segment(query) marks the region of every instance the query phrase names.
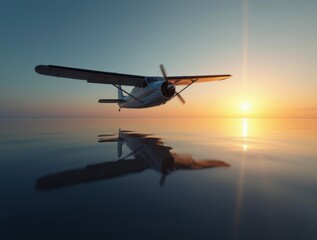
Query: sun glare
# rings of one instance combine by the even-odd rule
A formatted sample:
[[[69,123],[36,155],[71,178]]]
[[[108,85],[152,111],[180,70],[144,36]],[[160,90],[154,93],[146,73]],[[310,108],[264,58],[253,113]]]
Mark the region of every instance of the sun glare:
[[[242,111],[247,112],[250,110],[250,106],[249,102],[243,102],[242,104],[241,102],[240,108]]]

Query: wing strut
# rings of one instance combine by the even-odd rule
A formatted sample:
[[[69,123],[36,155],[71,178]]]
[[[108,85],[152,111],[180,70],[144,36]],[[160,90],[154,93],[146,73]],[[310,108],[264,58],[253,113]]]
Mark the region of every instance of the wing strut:
[[[182,98],[179,94],[185,90],[187,88],[198,80],[199,79],[191,79],[191,83],[186,86],[180,91],[175,93],[175,94],[172,98],[176,97],[174,96],[180,96],[178,97]],[[184,99],[183,101],[185,102]]]
[[[129,93],[120,87],[114,84],[112,84],[113,86],[119,89],[128,95],[142,103],[145,103],[142,101],[138,98]]]

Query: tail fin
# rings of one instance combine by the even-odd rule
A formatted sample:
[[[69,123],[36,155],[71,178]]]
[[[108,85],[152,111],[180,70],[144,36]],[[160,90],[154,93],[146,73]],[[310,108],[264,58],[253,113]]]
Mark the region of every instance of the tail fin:
[[[121,87],[121,85],[118,85],[118,99],[99,99],[99,101],[97,102],[102,103],[117,103],[119,104],[125,102],[124,98],[126,97],[123,94]]]
[[[117,145],[117,154],[118,158],[121,158],[122,152],[123,140],[121,134],[121,128],[119,128],[118,138]]]
[[[118,85],[118,98],[119,100],[123,100],[125,97],[123,94],[121,87],[121,85]]]

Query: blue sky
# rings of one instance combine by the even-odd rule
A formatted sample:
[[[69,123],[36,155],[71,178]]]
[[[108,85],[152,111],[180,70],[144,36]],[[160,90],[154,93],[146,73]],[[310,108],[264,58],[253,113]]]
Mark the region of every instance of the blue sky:
[[[317,2],[312,0],[298,1],[250,1],[236,1],[231,0],[217,1],[204,0],[196,1],[173,0],[168,1],[50,1],[28,0],[30,1],[0,1],[0,28],[2,32],[0,40],[0,76],[1,80],[0,99],[0,116],[152,116],[160,115],[171,116],[177,108],[179,116],[226,116],[235,113],[235,104],[246,99],[263,112],[269,112],[268,107],[272,105],[270,114],[288,110],[295,114],[306,113],[315,114],[317,107],[315,93],[316,85],[317,40],[316,17]],[[119,115],[116,105],[104,105],[96,103],[99,98],[116,98],[116,90],[112,86],[88,84],[83,81],[53,78],[39,75],[34,72],[34,67],[39,64],[50,64],[142,75],[157,75],[160,63],[164,63],[169,75],[214,74],[228,73],[235,76],[230,80],[215,84],[197,84],[182,94],[188,103],[183,106],[176,100],[162,107],[144,110],[129,110]],[[203,102],[202,110],[193,112]]]

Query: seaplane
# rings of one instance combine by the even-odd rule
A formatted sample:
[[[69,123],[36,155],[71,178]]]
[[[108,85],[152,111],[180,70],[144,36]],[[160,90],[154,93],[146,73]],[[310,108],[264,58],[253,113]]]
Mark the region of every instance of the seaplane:
[[[49,190],[59,188],[100,180],[110,179],[143,172],[150,169],[161,174],[160,182],[160,186],[163,186],[167,176],[173,172],[183,170],[196,170],[220,167],[231,167],[227,163],[216,159],[196,160],[189,154],[182,154],[173,152],[172,147],[165,145],[162,139],[151,134],[147,134],[130,131],[119,130],[119,134],[102,134],[98,136],[98,143],[117,143],[117,155],[118,159],[114,161],[107,161],[102,163],[90,164],[82,168],[67,170],[60,172],[51,174],[38,178],[36,182],[35,189],[39,191]],[[123,154],[123,145],[129,149],[128,153]]]
[[[119,111],[123,108],[147,108],[161,105],[166,103],[176,97],[185,105],[185,99],[179,94],[190,86],[195,83],[218,81],[227,79],[232,76],[228,74],[216,75],[178,76],[167,76],[164,66],[161,63],[160,68],[163,77],[147,76],[124,74],[119,73],[90,70],[52,65],[39,65],[34,68],[36,72],[43,75],[54,76],[60,78],[68,78],[72,79],[85,80],[89,83],[109,84],[118,89],[118,99],[99,99],[98,103],[117,103],[119,107]],[[124,90],[121,86],[131,86],[133,87],[131,92]],[[176,90],[176,86],[184,86],[178,93]]]

